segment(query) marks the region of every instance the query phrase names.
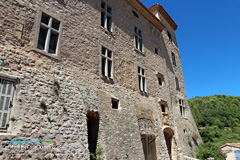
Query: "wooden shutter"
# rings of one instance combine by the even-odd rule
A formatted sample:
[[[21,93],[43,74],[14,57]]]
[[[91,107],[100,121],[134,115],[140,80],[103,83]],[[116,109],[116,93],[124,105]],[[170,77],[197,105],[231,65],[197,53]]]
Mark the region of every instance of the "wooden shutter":
[[[0,79],[0,128],[2,129],[6,129],[9,119],[10,112],[10,108],[12,101],[14,89],[14,82],[12,81],[7,80],[3,79]]]
[[[152,160],[157,160],[156,153],[156,148],[155,141],[156,137],[153,135],[148,135],[148,156],[149,158],[147,159]]]
[[[155,137],[154,135],[142,134],[141,137],[143,148],[145,159],[146,160],[157,160],[156,152]]]
[[[143,147],[144,154],[145,158],[145,160],[148,160],[148,150],[147,139],[147,135],[143,134],[141,134],[141,139]]]

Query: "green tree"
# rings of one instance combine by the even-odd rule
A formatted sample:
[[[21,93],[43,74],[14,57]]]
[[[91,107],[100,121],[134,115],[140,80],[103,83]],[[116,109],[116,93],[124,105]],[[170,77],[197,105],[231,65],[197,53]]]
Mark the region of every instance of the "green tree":
[[[206,160],[211,157],[217,160],[222,160],[226,159],[223,157],[226,155],[223,155],[220,149],[221,148],[219,148],[212,143],[211,143],[207,142],[209,143],[204,143],[200,144],[199,148],[198,146],[199,151],[197,155],[197,158],[201,160]]]

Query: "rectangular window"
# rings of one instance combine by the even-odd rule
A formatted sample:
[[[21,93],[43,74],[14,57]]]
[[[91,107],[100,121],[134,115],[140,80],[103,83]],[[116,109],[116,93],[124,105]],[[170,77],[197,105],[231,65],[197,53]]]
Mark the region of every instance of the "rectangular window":
[[[172,62],[174,66],[176,66],[176,62],[175,55],[172,51],[171,55],[172,53]]]
[[[118,109],[119,101],[119,100],[112,98],[112,108],[114,109]]]
[[[159,55],[158,54],[158,48],[155,47],[155,54]]]
[[[12,104],[13,95],[14,91],[14,82],[12,81],[0,78],[0,129],[7,129],[8,124],[9,120],[10,112],[10,108]]]
[[[167,34],[170,42],[172,42],[172,37],[169,31],[167,31]]]
[[[110,77],[108,78],[113,78],[113,58],[112,51],[109,50],[103,47],[102,48],[102,64],[101,62],[102,66],[102,74],[105,76]]]
[[[145,92],[146,92],[146,83],[145,70],[139,67],[138,68],[138,74],[139,86],[139,90]]]
[[[179,81],[177,77],[175,77],[176,85],[176,90],[180,90],[179,83]]]
[[[159,103],[161,107],[161,111],[163,114],[167,114],[168,112],[167,102],[162,100],[163,101],[159,101],[161,102]]]
[[[59,42],[60,28],[60,24],[62,23],[58,20],[50,16],[43,12],[42,11],[40,25],[38,36],[38,39],[37,48],[46,52],[46,53],[53,54],[57,54]]]
[[[141,30],[136,27],[134,28],[135,34],[135,47],[142,52],[143,51],[142,40],[142,34]]]
[[[185,110],[184,101],[180,99],[179,100],[179,106],[180,112],[182,117],[185,117]]]
[[[157,76],[158,80],[158,84],[161,86],[164,86],[164,78],[162,74],[158,73]]]
[[[109,31],[111,32],[112,30],[112,8],[104,1],[102,1],[101,4],[101,26],[105,28]]]

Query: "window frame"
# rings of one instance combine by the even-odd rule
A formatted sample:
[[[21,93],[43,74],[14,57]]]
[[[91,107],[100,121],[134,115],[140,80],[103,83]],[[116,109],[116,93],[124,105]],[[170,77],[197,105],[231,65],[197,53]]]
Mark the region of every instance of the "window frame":
[[[111,98],[112,106],[113,111],[114,110],[118,110],[119,108],[119,100],[115,98]],[[116,103],[116,107],[115,108],[114,103]]]
[[[136,26],[134,26],[134,34],[135,48],[136,49],[142,53],[143,53],[143,35],[141,30]]]
[[[102,27],[108,31],[112,33],[113,22],[112,20],[113,14],[111,5],[109,5],[109,3],[107,1],[103,0],[101,0],[100,8],[101,16],[101,22],[100,22]],[[108,11],[108,6],[111,10],[111,12]],[[105,3],[104,6],[104,8],[102,8],[102,4]],[[102,18],[102,14],[104,14],[103,16]],[[104,24],[101,23],[103,22]],[[109,22],[110,20],[110,24]]]
[[[157,73],[156,77],[157,75],[158,85],[162,87],[166,85],[165,84],[164,75],[160,73]],[[159,79],[161,79],[161,83],[160,85]]]
[[[173,40],[172,38],[172,34],[168,31],[167,32],[168,38],[171,43]]]
[[[35,35],[33,44],[33,48],[32,50],[42,54],[51,58],[53,58],[59,60],[60,58],[61,45],[62,37],[63,24],[63,20],[61,20],[59,16],[46,10],[41,8],[40,10],[39,8],[36,14],[35,21],[35,28],[34,26],[35,31]],[[54,19],[60,22],[58,32],[58,37],[56,49],[56,53],[54,54],[52,54],[48,52],[46,52],[46,46],[44,50],[38,48],[38,44],[39,36],[41,25],[45,27],[41,27],[43,28],[48,26],[48,35],[51,35],[52,31],[51,33],[52,25],[49,29],[50,24],[47,25],[42,23],[41,20],[43,14],[45,14],[49,16],[52,21]],[[44,45],[50,44],[50,36],[47,41],[49,41],[49,42]],[[53,28],[54,33],[57,30]],[[45,38],[47,39],[47,37]],[[49,46],[48,47],[49,49]]]
[[[3,80],[12,82],[12,88],[9,101],[9,107],[7,113],[8,111],[7,119],[6,117],[6,122],[4,127],[1,127],[2,125],[2,117],[1,115],[0,123],[0,133],[5,132],[7,132],[10,126],[11,126],[10,121],[11,112],[14,102],[14,98],[16,90],[16,86],[18,83],[19,79],[15,77],[11,76],[10,76],[3,74],[0,73],[0,79],[2,83]],[[0,87],[0,97],[3,97],[1,96],[2,94],[2,84]],[[4,110],[4,105],[3,108]]]
[[[176,90],[180,91],[179,79],[176,77],[175,78],[176,86]]]
[[[162,100],[158,103],[160,104],[160,109],[162,114],[164,115],[168,115],[169,110],[168,106],[167,101]],[[165,109],[164,113],[163,110],[162,106],[164,106],[164,111]]]
[[[146,74],[145,69],[139,66],[137,67],[138,79],[138,87],[141,92],[145,92],[146,93],[147,92],[146,79]],[[144,79],[144,84],[143,82]]]
[[[113,79],[114,75],[113,77],[114,73],[113,74],[114,70],[113,72],[114,69],[114,63],[113,58],[114,60],[113,55],[114,57],[112,50],[109,49],[103,46],[101,48],[101,73],[102,75],[111,79]],[[108,72],[109,64],[108,64],[110,60],[111,64],[111,72],[109,77],[109,70]],[[105,59],[104,72],[103,74],[103,59]],[[111,57],[108,56],[109,51],[111,53]],[[105,53],[103,55],[103,49],[105,49]]]
[[[175,66],[177,66],[176,63],[176,58],[175,53],[171,52],[172,62],[173,66],[177,67]]]
[[[181,117],[186,118],[186,110],[185,103],[183,99],[179,99],[179,101],[178,102],[180,111]]]

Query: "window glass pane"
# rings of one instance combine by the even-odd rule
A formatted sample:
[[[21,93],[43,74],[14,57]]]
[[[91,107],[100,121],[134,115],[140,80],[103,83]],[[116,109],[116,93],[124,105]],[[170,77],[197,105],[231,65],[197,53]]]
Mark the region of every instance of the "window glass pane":
[[[155,48],[155,53],[158,54],[158,50],[159,49]]]
[[[136,26],[134,29],[136,34],[138,35],[138,30]]]
[[[143,91],[145,91],[145,78],[142,78],[143,83],[142,81],[143,87]]]
[[[3,96],[1,96],[0,103],[0,111],[3,110],[4,101],[5,97]]]
[[[163,86],[162,85],[162,78],[158,78],[159,85]]]
[[[2,123],[1,127],[5,127],[7,118],[7,113],[4,113],[3,116]]]
[[[162,104],[161,106],[162,112],[165,112],[165,106]]]
[[[142,50],[142,39],[140,39],[139,42],[140,48],[139,48],[141,52]]]
[[[136,34],[135,39],[135,43],[137,50],[138,48],[138,42],[139,44],[138,40],[138,36]]]
[[[140,75],[140,71],[141,69],[142,68],[138,67],[138,72]]]
[[[10,97],[8,97],[6,98],[5,107],[6,112],[7,111],[9,107],[10,103]]]
[[[9,82],[8,86],[7,95],[11,95],[12,88],[13,86],[13,82]]]
[[[105,70],[106,58],[102,57],[102,74],[105,75]]]
[[[106,49],[104,48],[102,48],[102,54],[105,55],[106,53]]]
[[[112,10],[110,6],[107,7],[107,12],[111,14],[112,14]]]
[[[142,36],[141,30],[138,30],[139,34],[138,34],[141,38]]]
[[[3,83],[2,94],[6,94],[6,90],[8,83],[7,81],[3,81]]]
[[[47,29],[41,28],[40,29],[38,42],[38,46],[36,47],[42,50],[44,50],[45,46],[45,44],[47,33]]]
[[[48,14],[42,13],[41,22],[47,25],[48,25],[50,17],[51,16],[46,15]]]
[[[112,52],[110,51],[108,51],[108,57],[111,58],[112,58]]]
[[[145,75],[144,69],[142,69],[142,75]]]
[[[108,77],[113,77],[111,75],[112,65],[112,61],[108,61]]]
[[[107,27],[108,31],[111,31],[111,26],[112,22],[111,21],[111,17],[107,16]]]
[[[56,53],[56,49],[58,40],[58,35],[57,35],[53,33],[51,33],[49,47],[49,51],[47,52],[52,53]]]
[[[104,27],[105,27],[105,16],[104,18],[105,14],[104,12],[101,12],[101,26]]]
[[[141,85],[141,76],[138,76],[139,84],[139,90],[142,90]]]
[[[106,3],[102,1],[101,5],[101,9],[102,7],[104,10],[105,6]]]
[[[53,19],[52,25],[52,29],[53,27],[54,29],[59,30],[60,23],[61,22],[55,19]]]

